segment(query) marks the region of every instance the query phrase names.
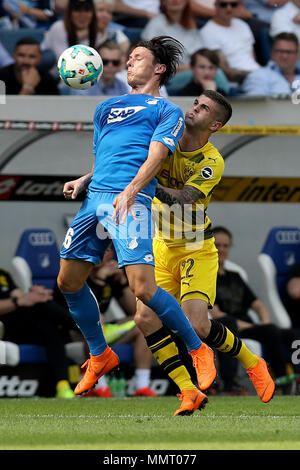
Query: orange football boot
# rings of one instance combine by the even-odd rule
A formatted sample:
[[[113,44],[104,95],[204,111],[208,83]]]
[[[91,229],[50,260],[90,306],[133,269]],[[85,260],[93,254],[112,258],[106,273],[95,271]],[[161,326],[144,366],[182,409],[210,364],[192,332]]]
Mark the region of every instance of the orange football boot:
[[[74,391],[75,395],[79,395],[90,390],[97,382],[99,378],[115,368],[119,365],[119,358],[108,345],[103,353],[97,356],[90,355],[90,359],[89,359],[81,366],[82,368],[87,367],[84,375],[80,382],[77,385]]]
[[[215,356],[213,351],[203,341],[199,349],[190,351],[190,354],[193,360],[193,365],[196,370],[198,383],[200,390],[207,390],[212,384],[216,378],[217,372],[215,365]]]
[[[181,401],[181,405],[179,409],[174,412],[174,416],[181,415],[181,416],[188,415],[192,415],[195,410],[199,410],[204,409],[206,404],[207,404],[208,400],[205,394],[203,394],[200,390],[197,389],[193,390],[183,390],[182,393],[177,395]]]
[[[272,398],[274,394],[275,390],[275,384],[268,370],[266,362],[261,358],[259,358],[258,364],[254,367],[247,369],[247,373],[254,386],[259,397],[261,401],[265,403],[269,402]]]

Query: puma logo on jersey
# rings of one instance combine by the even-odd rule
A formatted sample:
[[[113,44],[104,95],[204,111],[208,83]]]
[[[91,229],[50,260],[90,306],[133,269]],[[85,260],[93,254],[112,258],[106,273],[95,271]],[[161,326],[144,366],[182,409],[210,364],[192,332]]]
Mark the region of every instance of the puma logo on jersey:
[[[107,119],[107,123],[119,122],[124,120],[142,110],[147,108],[144,106],[137,106],[135,107],[115,108],[111,108],[110,113]]]

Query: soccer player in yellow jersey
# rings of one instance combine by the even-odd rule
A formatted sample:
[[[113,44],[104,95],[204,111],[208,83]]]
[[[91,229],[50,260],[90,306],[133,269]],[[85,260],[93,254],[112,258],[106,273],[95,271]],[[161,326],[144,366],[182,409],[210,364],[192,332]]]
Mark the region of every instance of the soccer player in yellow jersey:
[[[209,319],[208,309],[214,306],[218,265],[218,254],[211,229],[211,222],[206,213],[207,208],[213,191],[221,179],[224,169],[224,161],[218,150],[209,141],[210,136],[224,125],[230,119],[232,111],[229,102],[217,92],[207,89],[196,99],[185,117],[185,130],[174,153],[167,158],[157,177],[159,182],[154,202],[152,206],[156,221],[156,236],[153,242],[155,261],[155,274],[158,285],[176,297],[198,335],[209,346],[234,356],[241,361],[254,385],[260,399],[264,402],[270,401],[274,393],[275,385],[268,371],[265,361],[250,351],[243,342],[221,323]],[[179,356],[177,347],[170,334],[153,311],[139,301],[135,321],[145,336],[148,345],[159,363],[180,389],[181,407],[173,414],[178,415],[191,414],[198,408],[195,404],[197,390]]]

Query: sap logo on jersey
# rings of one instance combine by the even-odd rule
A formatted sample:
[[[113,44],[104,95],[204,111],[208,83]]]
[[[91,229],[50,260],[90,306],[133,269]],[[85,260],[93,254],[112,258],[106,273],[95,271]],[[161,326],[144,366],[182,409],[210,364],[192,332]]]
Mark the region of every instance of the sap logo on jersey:
[[[119,122],[124,120],[140,111],[144,109],[146,109],[146,107],[142,106],[138,106],[134,107],[116,108],[111,108],[111,110],[109,115],[107,119],[107,123]]]

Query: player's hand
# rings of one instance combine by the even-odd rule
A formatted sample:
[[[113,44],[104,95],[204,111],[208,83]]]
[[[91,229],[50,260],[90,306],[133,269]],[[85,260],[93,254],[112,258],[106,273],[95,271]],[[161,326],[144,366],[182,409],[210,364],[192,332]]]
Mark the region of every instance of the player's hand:
[[[83,185],[81,180],[80,178],[76,180],[75,180],[65,183],[64,187],[63,188],[63,194],[66,199],[76,199],[78,195],[81,191],[83,189]]]
[[[111,219],[116,222],[116,226],[120,224],[125,223],[128,213],[130,212],[133,218],[136,220],[136,216],[134,208],[135,195],[131,193],[129,189],[126,189],[116,197],[113,202],[113,205],[115,209]]]

